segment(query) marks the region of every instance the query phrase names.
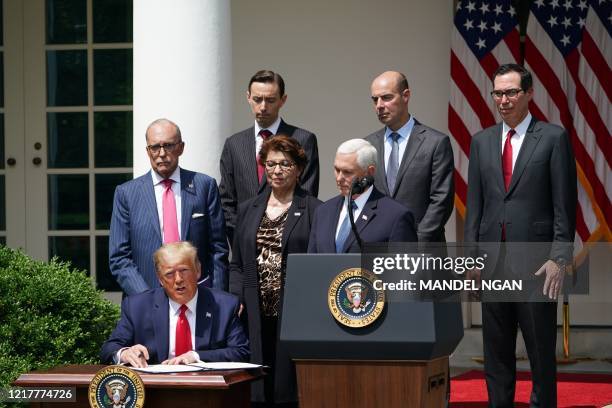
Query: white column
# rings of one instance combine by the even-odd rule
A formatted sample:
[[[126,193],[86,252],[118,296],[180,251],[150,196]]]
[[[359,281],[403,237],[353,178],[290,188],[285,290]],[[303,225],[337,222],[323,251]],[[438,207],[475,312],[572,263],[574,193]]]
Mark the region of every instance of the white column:
[[[219,160],[224,140],[231,130],[231,55],[231,23],[230,2],[226,0],[134,0],[133,50],[134,144],[134,177],[139,176],[151,168],[145,150],[144,136],[147,125],[157,118],[164,117],[176,122],[180,127],[186,146],[179,163],[184,168],[205,173],[219,180]]]

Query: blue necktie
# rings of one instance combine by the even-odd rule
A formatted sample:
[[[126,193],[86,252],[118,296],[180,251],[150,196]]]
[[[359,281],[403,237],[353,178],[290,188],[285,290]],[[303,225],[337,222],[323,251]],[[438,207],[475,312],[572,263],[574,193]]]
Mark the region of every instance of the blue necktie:
[[[399,145],[398,140],[400,135],[394,132],[389,135],[392,139],[392,147],[388,163],[386,174],[388,188],[391,195],[393,194],[395,186],[397,175],[399,168]]]
[[[340,227],[335,243],[336,249],[336,253],[342,253],[343,251],[344,244],[346,240],[350,233],[351,229],[350,221],[348,211]],[[353,213],[357,208],[356,204],[353,200],[351,209],[352,208]]]

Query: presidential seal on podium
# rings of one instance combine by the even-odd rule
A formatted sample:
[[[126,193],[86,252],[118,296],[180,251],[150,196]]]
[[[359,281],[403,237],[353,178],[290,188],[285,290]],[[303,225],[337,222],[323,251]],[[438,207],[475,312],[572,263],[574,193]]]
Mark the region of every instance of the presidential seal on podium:
[[[95,374],[89,387],[88,397],[91,408],[141,408],[144,406],[145,394],[144,384],[141,378],[135,371],[123,366],[117,365],[103,368]]]
[[[376,321],[383,311],[385,303],[385,295],[384,290],[376,290],[374,286],[374,281],[378,279],[374,274],[361,268],[350,268],[339,273],[332,281],[328,290],[328,305],[331,313],[336,320],[341,324],[348,327],[358,328],[367,326]]]

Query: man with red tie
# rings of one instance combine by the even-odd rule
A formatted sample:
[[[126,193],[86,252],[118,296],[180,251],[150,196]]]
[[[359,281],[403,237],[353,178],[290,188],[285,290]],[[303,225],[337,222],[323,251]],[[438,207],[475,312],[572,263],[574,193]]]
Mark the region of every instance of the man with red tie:
[[[103,345],[100,352],[101,361],[108,364],[117,363],[129,364],[135,367],[145,367],[149,364],[187,364],[199,361],[247,361],[249,356],[249,342],[237,315],[239,303],[236,297],[226,292],[210,289],[198,284],[201,273],[201,268],[196,248],[188,242],[180,241],[163,245],[154,255],[154,262],[161,288],[152,289],[143,293],[126,297],[122,303],[120,320],[109,338]]]
[[[530,361],[533,385],[530,407],[556,407],[556,369],[557,305],[556,300],[562,288],[566,265],[571,261],[575,227],[575,215],[577,198],[575,162],[567,131],[557,126],[536,120],[529,112],[529,102],[533,96],[531,73],[516,63],[499,66],[493,77],[493,90],[491,94],[503,122],[482,131],[472,138],[468,175],[467,212],[464,237],[466,242],[500,243],[495,260],[489,259],[495,267],[491,273],[511,278],[520,278],[535,289],[538,297],[529,298],[530,302],[505,302],[495,301],[482,303],[482,322],[486,380],[490,407],[513,407],[516,369],[515,353],[517,330],[520,326]],[[505,243],[535,243],[530,248],[545,248],[540,259],[527,269],[521,261],[530,254],[517,252],[517,247]]]
[[[317,139],[313,133],[286,123],[280,118],[279,113],[287,98],[284,80],[279,74],[268,70],[260,70],[250,79],[246,94],[248,102],[255,120],[254,126],[241,131],[228,138],[225,142],[220,161],[221,181],[219,187],[226,224],[227,236],[231,244],[233,240],[233,233],[236,226],[237,208],[239,204],[257,195],[266,182],[263,166],[259,165],[257,159],[262,144],[265,139],[279,135],[283,135],[295,138],[305,151],[308,161],[306,166],[301,174],[299,182],[300,187],[315,197],[318,195],[319,177],[319,169]]]
[[[159,286],[151,255],[164,243],[181,240],[190,241],[197,249],[202,268],[202,278],[207,286],[223,290],[227,289],[227,260],[229,250],[225,234],[225,224],[216,181],[208,175],[187,170],[178,166],[185,145],[178,125],[167,119],[158,119],[151,123],[146,130],[146,149],[152,169],[143,175],[118,186],[115,191],[109,241],[109,269],[126,295],[136,294]]]

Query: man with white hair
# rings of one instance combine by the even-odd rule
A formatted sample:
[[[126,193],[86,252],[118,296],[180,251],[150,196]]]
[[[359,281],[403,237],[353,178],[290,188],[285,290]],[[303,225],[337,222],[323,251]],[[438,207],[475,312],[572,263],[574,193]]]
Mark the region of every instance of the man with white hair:
[[[315,212],[309,240],[308,253],[339,253],[360,252],[359,246],[350,226],[347,208],[348,197],[353,179],[368,176],[373,177],[376,171],[377,151],[370,143],[362,139],[351,139],[341,144],[337,150],[334,163],[335,180],[340,194],[319,206]],[[360,194],[353,194],[353,213],[356,227],[364,243],[393,242],[417,242],[413,216],[406,207],[383,194],[372,185]]]

